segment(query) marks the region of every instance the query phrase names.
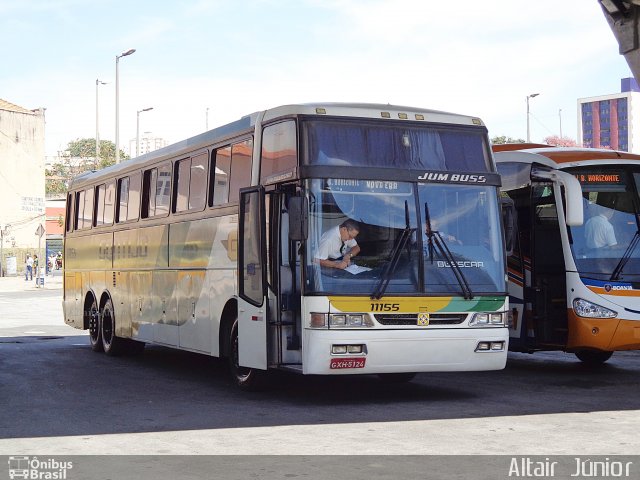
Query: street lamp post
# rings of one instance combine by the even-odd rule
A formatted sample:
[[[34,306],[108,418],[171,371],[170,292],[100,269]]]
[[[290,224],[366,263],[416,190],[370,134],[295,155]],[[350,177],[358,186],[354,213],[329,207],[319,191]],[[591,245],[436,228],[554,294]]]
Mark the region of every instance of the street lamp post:
[[[96,135],[95,158],[95,168],[97,169],[99,162],[100,153],[99,142],[100,142],[99,137],[99,114],[98,89],[99,85],[105,85],[108,83],[96,79]]]
[[[153,109],[153,107],[148,107],[137,111],[137,116],[136,137],[136,156],[140,156],[139,147],[139,133],[140,113],[143,112],[149,111]]]
[[[117,165],[120,161],[119,134],[119,58],[133,54],[137,50],[133,49],[130,49],[116,56],[116,75],[115,79],[116,87],[116,104],[115,123],[116,121],[115,130],[115,145],[116,153],[115,162]]]
[[[533,94],[527,95],[526,99],[527,117],[527,143],[530,143],[530,116],[529,99],[535,97],[539,95],[539,93],[535,93]]]
[[[5,271],[3,268],[3,255],[4,257],[3,249],[4,237],[8,235],[10,226],[9,224],[5,225],[0,225],[0,277],[4,277],[5,275]]]

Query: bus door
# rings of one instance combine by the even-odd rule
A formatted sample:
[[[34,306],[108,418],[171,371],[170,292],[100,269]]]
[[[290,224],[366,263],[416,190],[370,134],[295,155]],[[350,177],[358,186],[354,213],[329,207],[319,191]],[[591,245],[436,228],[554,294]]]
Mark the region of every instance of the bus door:
[[[534,182],[531,190],[532,194],[532,245],[532,287],[530,293],[530,298],[533,305],[533,324],[535,335],[535,343],[539,345],[551,345],[562,346],[566,345],[567,337],[566,271],[557,212],[557,206],[553,184]]]
[[[239,229],[238,240],[238,281],[239,287],[238,310],[238,332],[239,366],[261,369],[267,369],[268,300],[266,294],[266,275],[267,269],[265,211],[265,196],[263,186],[240,189]]]

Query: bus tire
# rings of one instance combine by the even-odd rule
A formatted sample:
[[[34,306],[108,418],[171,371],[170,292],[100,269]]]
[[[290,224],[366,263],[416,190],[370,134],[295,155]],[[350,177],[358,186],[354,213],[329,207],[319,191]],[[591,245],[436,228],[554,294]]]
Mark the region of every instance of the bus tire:
[[[110,356],[117,356],[123,353],[126,348],[126,339],[121,338],[116,336],[115,331],[116,324],[113,305],[111,299],[108,299],[102,309],[101,318],[101,332],[103,348],[105,353]]]
[[[383,373],[377,374],[380,380],[385,383],[392,384],[407,383],[414,379],[417,373],[414,372],[404,372],[400,373]]]
[[[103,352],[104,350],[102,340],[101,323],[100,319],[101,315],[98,306],[97,300],[94,297],[92,303],[90,306],[88,312],[89,322],[88,327],[90,343],[92,351],[97,352]]]
[[[576,357],[584,363],[592,366],[604,364],[612,355],[613,353],[612,351],[590,350],[579,350],[575,352]]]
[[[252,368],[239,366],[238,330],[238,319],[236,318],[233,322],[230,332],[229,339],[229,369],[231,377],[235,385],[244,390],[249,391],[256,391],[264,388],[264,382],[265,372]]]

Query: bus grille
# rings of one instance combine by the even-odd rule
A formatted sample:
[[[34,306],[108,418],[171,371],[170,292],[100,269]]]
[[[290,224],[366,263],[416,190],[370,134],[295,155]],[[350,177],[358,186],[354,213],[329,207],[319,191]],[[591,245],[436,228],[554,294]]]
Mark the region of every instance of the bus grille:
[[[394,326],[403,325],[416,326],[418,314],[374,314],[374,317],[380,324]],[[429,325],[454,325],[463,323],[468,316],[465,314],[432,314],[429,315]]]

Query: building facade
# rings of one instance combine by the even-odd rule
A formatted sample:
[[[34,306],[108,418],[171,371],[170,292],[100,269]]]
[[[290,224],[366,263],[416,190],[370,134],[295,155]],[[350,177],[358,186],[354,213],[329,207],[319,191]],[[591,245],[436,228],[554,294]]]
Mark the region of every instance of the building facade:
[[[144,132],[139,139],[139,154],[137,154],[136,149],[136,138],[129,140],[129,154],[131,158],[151,152],[167,146],[168,142],[164,139],[153,135],[152,132]]]
[[[2,233],[0,240],[0,262],[7,273],[7,264],[16,265],[21,271],[26,253],[35,254],[44,251],[46,238],[45,233],[46,220],[45,215],[45,123],[44,108],[30,110],[0,99],[0,206],[0,229]]]
[[[608,148],[635,153],[640,153],[640,88],[634,78],[623,78],[621,82],[621,89],[620,93],[578,99],[578,144],[590,148]]]

